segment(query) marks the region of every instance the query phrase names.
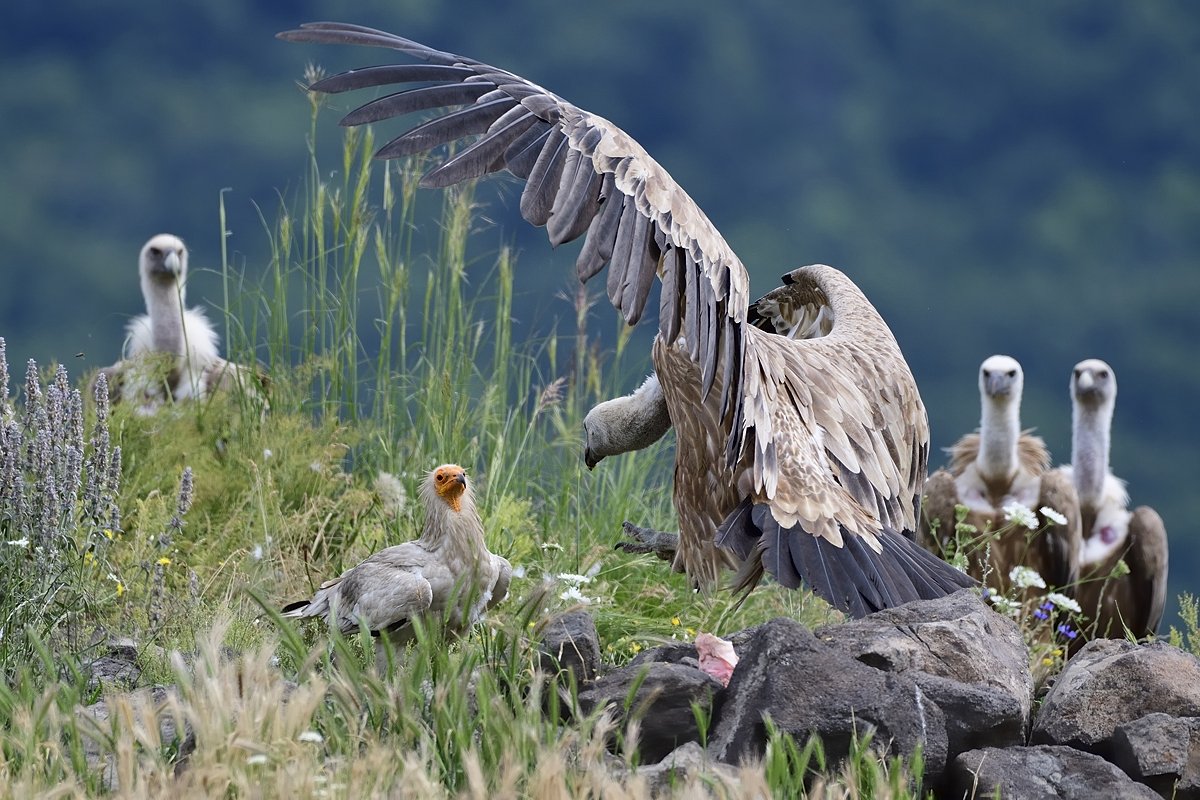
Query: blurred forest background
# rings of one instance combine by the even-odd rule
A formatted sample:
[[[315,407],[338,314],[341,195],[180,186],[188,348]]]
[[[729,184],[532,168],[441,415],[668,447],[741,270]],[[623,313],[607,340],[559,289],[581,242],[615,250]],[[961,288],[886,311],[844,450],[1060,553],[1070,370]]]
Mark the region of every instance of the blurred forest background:
[[[264,227],[304,185],[310,106],[295,84],[310,59],[332,71],[390,60],[385,50],[289,46],[272,35],[306,20],[333,19],[372,25],[515,71],[626,128],[692,194],[747,264],[756,296],[792,267],[819,261],[842,267],[858,282],[892,326],[916,374],[929,411],[936,449],[978,425],[977,368],[990,353],[1008,353],[1022,362],[1027,376],[1022,420],[1046,438],[1059,462],[1070,460],[1069,369],[1084,357],[1102,357],[1115,368],[1120,387],[1114,430],[1113,469],[1128,480],[1132,502],[1159,508],[1171,535],[1171,593],[1198,592],[1195,520],[1200,517],[1200,430],[1193,405],[1200,391],[1200,8],[1184,0],[1142,3],[1052,1],[978,4],[944,0],[717,4],[616,2],[391,0],[387,2],[184,0],[168,3],[9,0],[0,18],[0,327],[18,376],[25,358],[65,362],[75,375],[118,358],[125,320],[142,310],[135,256],[147,237],[164,230],[183,236],[192,250],[191,304],[221,304],[219,194],[225,188],[231,258],[253,283],[270,255]],[[476,255],[485,263],[502,242],[519,246],[517,318],[529,336],[571,327],[574,245],[555,253],[519,219],[513,181],[494,181],[478,195],[484,204]],[[337,114],[326,114],[318,128],[328,170],[339,168]],[[592,310],[593,327],[610,337],[618,324],[606,305]],[[376,131],[379,143],[402,130],[394,124]]]

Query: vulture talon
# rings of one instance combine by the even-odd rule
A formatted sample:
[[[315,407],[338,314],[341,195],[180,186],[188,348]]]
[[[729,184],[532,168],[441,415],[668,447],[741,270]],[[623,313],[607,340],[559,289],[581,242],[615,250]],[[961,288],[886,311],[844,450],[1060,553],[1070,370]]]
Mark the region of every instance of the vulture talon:
[[[622,531],[625,536],[633,540],[618,542],[613,548],[627,553],[636,554],[652,553],[662,560],[674,560],[678,546],[678,534],[653,530],[649,528],[643,528],[629,521],[625,521],[622,526]]]

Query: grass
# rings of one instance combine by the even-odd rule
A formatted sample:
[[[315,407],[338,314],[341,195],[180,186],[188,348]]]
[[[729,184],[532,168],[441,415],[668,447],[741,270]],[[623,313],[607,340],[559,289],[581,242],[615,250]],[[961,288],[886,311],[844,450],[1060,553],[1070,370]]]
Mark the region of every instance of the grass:
[[[597,621],[606,662],[620,665],[644,648],[706,630],[725,634],[783,614],[815,627],[839,616],[810,594],[763,585],[740,608],[727,592],[697,595],[659,560],[613,553],[623,519],[670,529],[670,442],[584,470],[579,454],[582,416],[593,403],[618,392],[615,375],[645,368],[645,356],[625,354],[626,335],[607,351],[588,335],[589,296],[581,291],[562,309],[576,329],[519,342],[513,338],[514,264],[510,251],[478,255],[471,246],[477,217],[472,188],[446,192],[432,252],[422,253],[415,230],[419,164],[374,165],[370,131],[347,133],[340,169],[328,177],[317,163],[315,105],[307,189],[263,226],[274,255],[257,280],[223,259],[226,342],[232,358],[261,361],[270,374],[270,413],[234,393],[145,416],[87,401],[61,369],[42,377],[31,367],[23,398],[0,396],[7,484],[0,484],[0,615],[0,797],[88,796],[119,786],[122,797],[645,797],[645,780],[627,771],[633,751],[606,756],[606,741],[636,742],[637,726],[618,732],[607,715],[580,716],[569,726],[542,712],[543,702],[573,704],[573,697],[550,696],[532,644],[540,623],[573,603],[567,590],[577,585]],[[382,676],[362,641],[284,623],[267,611],[299,597],[377,549],[418,535],[415,487],[427,469],[449,460],[465,465],[476,485],[489,545],[519,568],[508,599],[465,641],[451,645],[429,630]],[[921,766],[876,758],[864,742],[845,764],[826,763],[819,746],[775,734],[763,761],[742,766],[735,783],[715,773],[679,779],[669,793],[681,797],[913,797]],[[90,685],[79,663],[99,654],[108,635],[132,636],[142,648],[142,684],[176,687],[148,703]],[[50,474],[57,480],[56,506],[34,491]],[[109,704],[104,719],[79,711],[103,695]],[[377,482],[382,471],[394,476],[389,490]]]

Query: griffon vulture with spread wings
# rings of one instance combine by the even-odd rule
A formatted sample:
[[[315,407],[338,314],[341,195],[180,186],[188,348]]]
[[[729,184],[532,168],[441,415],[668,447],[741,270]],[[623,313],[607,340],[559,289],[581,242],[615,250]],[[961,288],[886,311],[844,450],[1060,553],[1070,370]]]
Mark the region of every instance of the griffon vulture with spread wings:
[[[391,49],[427,63],[377,66],[345,72],[316,82],[309,89],[327,93],[403,84],[418,84],[368,102],[342,119],[342,125],[358,125],[429,109],[460,108],[420,124],[380,148],[377,158],[413,155],[475,134],[479,137],[423,177],[424,187],[443,187],[505,169],[526,182],[519,206],[526,221],[545,227],[554,246],[585,236],[576,267],[585,282],[608,265],[607,294],[629,325],[642,318],[656,275],[661,282],[658,330],[652,356],[669,419],[678,430],[674,500],[681,526],[676,563],[699,583],[713,584],[727,559],[717,541],[743,563],[742,584],[751,587],[765,571],[790,588],[806,580],[819,595],[843,611],[859,616],[914,599],[939,597],[974,581],[915,545],[904,533],[916,530],[916,509],[928,462],[928,422],[913,377],[888,327],[850,279],[830,266],[805,267],[785,275],[785,284],[751,309],[747,271],[704,213],[659,164],[619,127],[510,72],[373,29],[341,23],[313,23],[279,35],[287,41],[377,46]],[[798,325],[812,338],[790,338],[787,334]]]

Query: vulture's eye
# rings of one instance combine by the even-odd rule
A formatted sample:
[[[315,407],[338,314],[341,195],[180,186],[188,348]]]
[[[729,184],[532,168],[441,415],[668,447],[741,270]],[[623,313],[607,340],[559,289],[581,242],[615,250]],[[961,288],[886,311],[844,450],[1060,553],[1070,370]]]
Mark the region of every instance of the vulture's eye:
[[[1098,372],[1098,377],[1102,379],[1107,379],[1109,374],[1107,370],[1102,370]]]
[[[1016,377],[1016,371],[1014,370],[1010,370],[1008,371],[1007,372],[1007,377],[1012,378]]]
[[[436,481],[439,482],[443,482],[446,478],[445,474],[440,473],[436,475]]]
[[[150,248],[150,252],[153,256],[157,257],[161,257],[162,253],[160,249],[156,247]]]

